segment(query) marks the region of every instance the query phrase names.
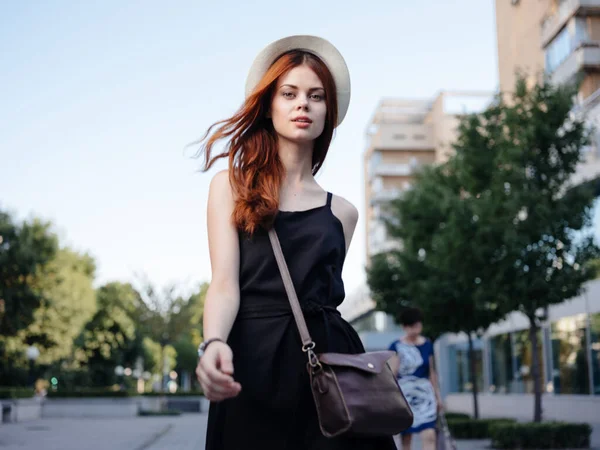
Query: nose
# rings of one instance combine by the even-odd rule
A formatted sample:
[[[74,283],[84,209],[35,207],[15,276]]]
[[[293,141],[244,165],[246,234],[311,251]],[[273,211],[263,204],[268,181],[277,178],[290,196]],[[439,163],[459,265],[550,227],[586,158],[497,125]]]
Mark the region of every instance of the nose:
[[[298,96],[298,100],[297,109],[300,110],[308,111],[309,104],[308,101],[307,97],[303,95],[299,95],[301,96]]]

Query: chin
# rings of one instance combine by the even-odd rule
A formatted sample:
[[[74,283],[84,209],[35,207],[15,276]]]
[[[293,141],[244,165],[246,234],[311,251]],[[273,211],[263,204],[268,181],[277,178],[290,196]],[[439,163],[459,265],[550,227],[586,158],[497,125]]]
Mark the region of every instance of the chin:
[[[296,133],[282,134],[279,136],[288,141],[293,142],[297,144],[305,144],[310,143],[315,141],[319,136],[312,133],[300,133],[294,132]]]

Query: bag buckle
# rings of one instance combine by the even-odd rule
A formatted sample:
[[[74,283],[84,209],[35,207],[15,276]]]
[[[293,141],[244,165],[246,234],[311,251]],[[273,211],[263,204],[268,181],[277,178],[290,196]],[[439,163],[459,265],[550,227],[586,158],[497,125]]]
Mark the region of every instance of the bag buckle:
[[[313,373],[315,373],[322,369],[322,366],[317,356],[314,351],[315,346],[316,344],[312,341],[307,344],[303,344],[302,349],[303,352],[307,353],[308,359],[308,364],[312,369]]]

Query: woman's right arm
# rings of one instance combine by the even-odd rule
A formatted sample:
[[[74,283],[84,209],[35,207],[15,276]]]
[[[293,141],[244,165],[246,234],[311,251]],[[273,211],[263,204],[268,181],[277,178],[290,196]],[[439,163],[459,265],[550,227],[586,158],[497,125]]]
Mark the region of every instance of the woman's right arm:
[[[219,338],[226,341],[230,332],[239,308],[239,250],[238,233],[232,221],[232,215],[234,208],[234,201],[227,171],[221,171],[215,175],[210,184],[207,213],[207,220],[208,238],[212,277],[205,299],[203,325],[205,341],[211,338]]]
[[[206,396],[210,401],[220,401],[237,395],[242,387],[233,380],[233,353],[226,343],[238,311],[240,298],[239,285],[239,246],[237,230],[231,219],[234,208],[234,199],[227,171],[223,171],[216,174],[211,182],[209,192],[207,218],[209,249],[212,277],[205,299],[203,321],[204,341],[217,337],[224,342],[212,342],[206,349],[198,365],[197,374]]]

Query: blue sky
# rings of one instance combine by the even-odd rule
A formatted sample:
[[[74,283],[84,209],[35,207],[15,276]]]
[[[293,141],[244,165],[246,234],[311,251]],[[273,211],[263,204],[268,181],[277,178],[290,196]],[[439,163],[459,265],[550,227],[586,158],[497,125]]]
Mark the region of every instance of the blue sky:
[[[201,136],[209,125],[232,114],[242,103],[246,73],[258,51],[272,41],[290,34],[317,34],[330,40],[344,54],[351,72],[352,98],[347,118],[339,128],[319,180],[323,187],[352,201],[362,213],[343,272],[348,294],[364,283],[365,247],[364,206],[362,159],[367,124],[381,97],[430,98],[443,89],[495,90],[498,84],[494,9],[493,0],[365,1],[304,1],[299,3],[275,1],[233,2],[176,1],[169,4],[153,0],[135,1],[71,2],[58,0],[43,2],[0,2],[0,207],[9,209],[21,218],[36,216],[53,221],[64,243],[94,256],[98,264],[98,283],[114,280],[130,280],[134,272],[145,272],[155,283],[210,281],[206,228],[207,187],[214,170],[206,174],[198,172],[199,164],[184,147]]]

